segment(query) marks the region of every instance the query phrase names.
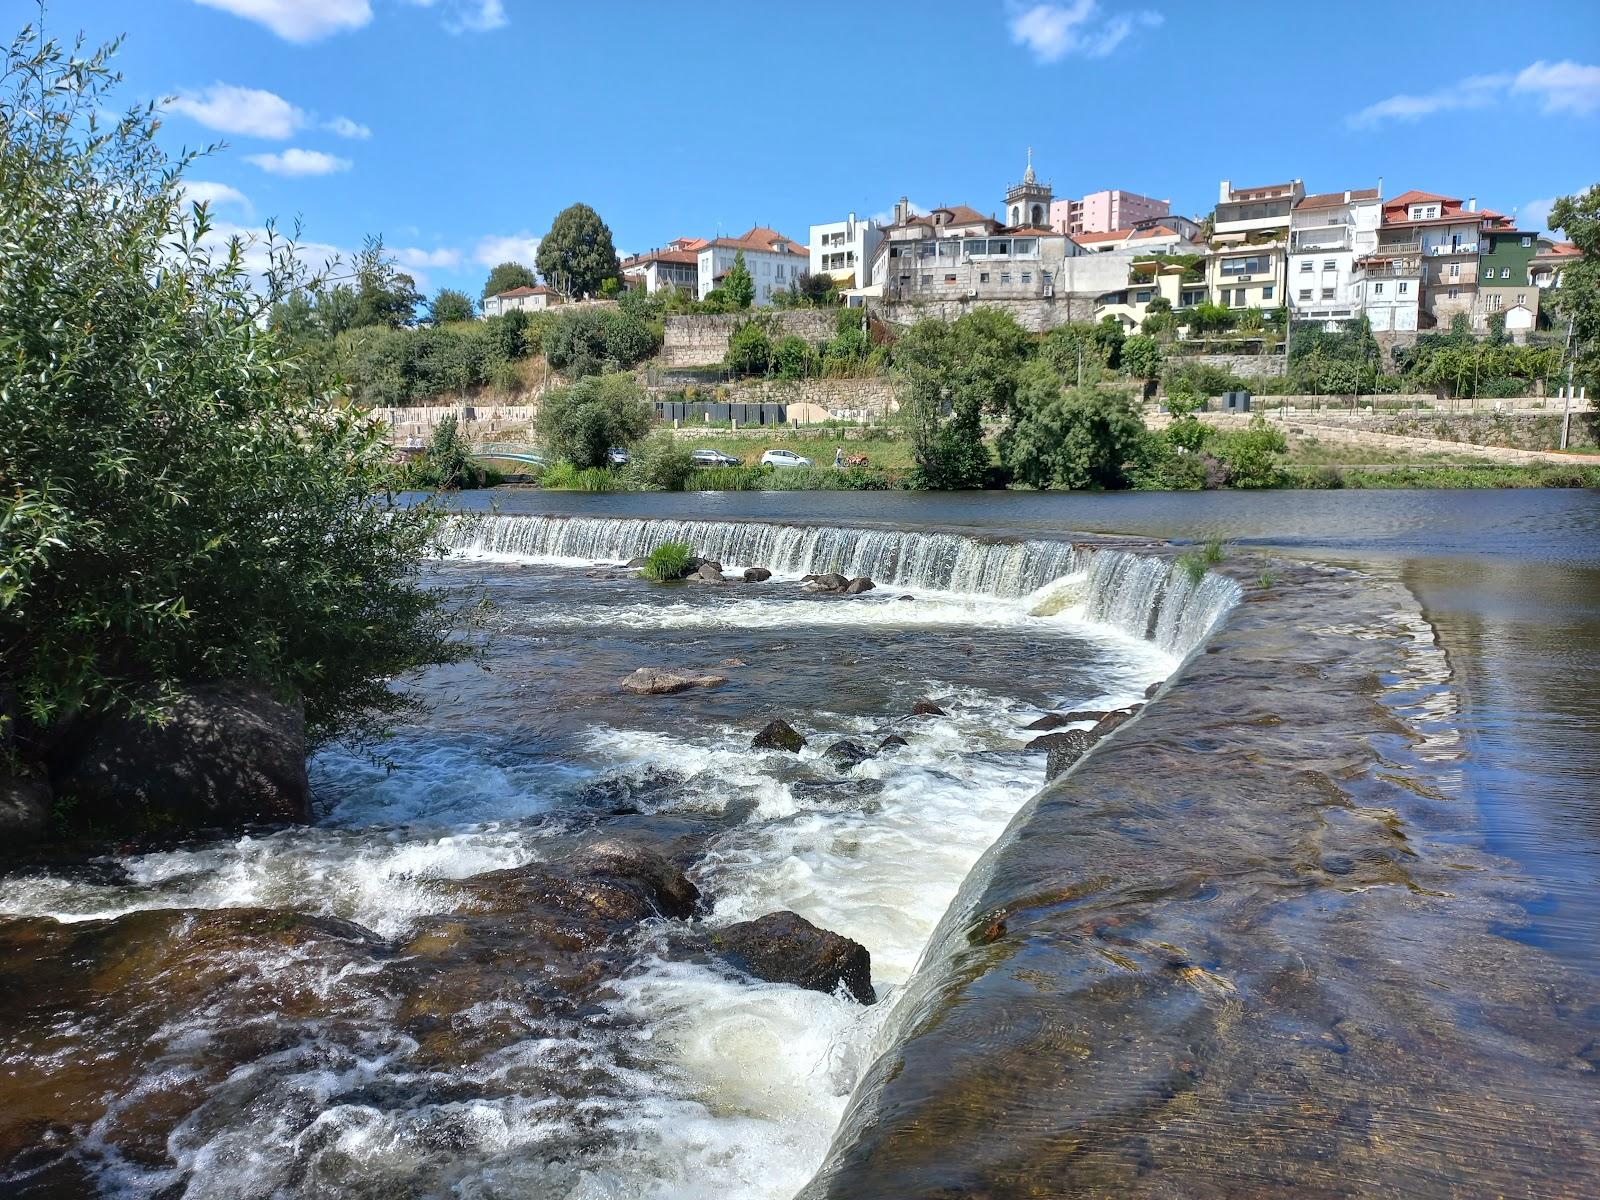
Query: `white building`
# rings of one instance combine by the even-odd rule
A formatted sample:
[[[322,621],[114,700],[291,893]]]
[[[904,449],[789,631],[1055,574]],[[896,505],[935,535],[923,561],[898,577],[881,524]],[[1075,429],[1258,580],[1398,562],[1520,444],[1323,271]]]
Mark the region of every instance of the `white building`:
[[[809,272],[813,275],[829,275],[842,288],[862,288],[870,285],[872,260],[883,235],[882,229],[874,219],[861,220],[852,212],[845,221],[810,226],[809,255]]]
[[[703,238],[677,238],[663,247],[622,260],[621,268],[624,279],[631,287],[642,287],[648,294],[664,290],[678,290],[693,294],[698,290],[698,252],[709,244]]]
[[[1369,256],[1376,250],[1383,205],[1377,188],[1305,196],[1294,208],[1290,224],[1287,294],[1293,320],[1320,322],[1330,330],[1363,314],[1363,288],[1355,264]]]
[[[757,226],[738,238],[716,238],[698,252],[697,297],[703,300],[713,288],[718,287],[742,250],[745,266],[754,281],[754,307],[770,306],[774,293],[785,290],[808,269],[810,258],[805,246],[770,229]]]
[[[531,312],[544,310],[561,302],[560,295],[542,284],[534,286],[520,286],[485,298],[482,304],[482,315],[486,318],[504,315],[515,310]]]

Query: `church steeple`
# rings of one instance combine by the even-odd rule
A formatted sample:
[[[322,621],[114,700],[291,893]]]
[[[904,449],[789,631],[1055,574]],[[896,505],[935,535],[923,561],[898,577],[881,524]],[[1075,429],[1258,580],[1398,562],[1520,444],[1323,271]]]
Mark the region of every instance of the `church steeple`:
[[[1022,182],[1010,185],[1007,190],[1005,210],[1007,223],[1012,226],[1048,227],[1049,213],[1054,191],[1049,183],[1039,183],[1032,160],[1032,151],[1030,145],[1027,149],[1027,160]]]

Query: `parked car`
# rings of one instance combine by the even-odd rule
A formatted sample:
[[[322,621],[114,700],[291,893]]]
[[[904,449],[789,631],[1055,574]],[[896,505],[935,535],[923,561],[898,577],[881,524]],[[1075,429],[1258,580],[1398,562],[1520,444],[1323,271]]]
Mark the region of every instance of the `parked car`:
[[[699,467],[739,466],[743,461],[739,458],[714,449],[704,448],[692,451],[691,459],[694,466]]]
[[[620,466],[629,464],[631,460],[627,450],[620,447],[610,447],[606,453],[607,461],[612,465]]]
[[[760,464],[781,468],[804,467],[808,468],[813,466],[812,460],[787,450],[775,449],[770,449],[761,456]]]

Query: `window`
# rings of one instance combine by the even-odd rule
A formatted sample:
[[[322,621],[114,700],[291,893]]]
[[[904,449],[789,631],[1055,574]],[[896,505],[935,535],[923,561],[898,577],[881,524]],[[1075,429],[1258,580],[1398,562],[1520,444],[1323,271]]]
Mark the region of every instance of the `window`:
[[[1314,265],[1311,260],[1303,260],[1300,265],[1300,273],[1309,273],[1313,271]]]
[[[1301,289],[1298,294],[1298,299],[1302,302],[1309,302],[1312,295],[1311,289]]]
[[[1384,285],[1381,281],[1373,284],[1373,295],[1382,295],[1384,292]]]
[[[1517,293],[1515,302],[1517,306],[1525,305],[1526,293]]]
[[[923,273],[921,276],[921,282],[922,286],[931,286],[933,279],[933,275],[930,273]]]
[[[1001,272],[1000,281],[1003,284],[1010,284],[1012,280],[1011,272]]]
[[[1263,300],[1270,300],[1274,298],[1275,291],[1275,287],[1271,285],[1263,287],[1262,296]]]
[[[1485,267],[1484,278],[1489,279],[1494,279],[1494,269],[1492,265]]]
[[[1011,252],[1011,243],[1007,240],[991,240],[989,243],[988,253],[992,255],[1005,255],[1009,256]]]
[[[1401,295],[1407,295],[1409,291],[1409,282],[1402,281],[1398,285],[1398,293]],[[1379,285],[1379,289],[1381,290],[1381,285]]]
[[[1016,239],[1012,246],[1012,253],[1016,256],[1029,256],[1035,254],[1037,250],[1037,239]]]
[[[1510,267],[1502,267],[1500,278],[1507,281],[1510,277]]]
[[[1458,279],[1460,272],[1460,263],[1451,263],[1449,266],[1449,277],[1452,279]]]
[[[1459,294],[1457,287],[1449,287],[1447,290],[1447,298],[1451,300],[1457,299]]]
[[[1337,265],[1335,260],[1324,260],[1322,264],[1322,269],[1326,271],[1335,270]]]
[[[1053,273],[1049,271],[1043,271],[1041,274],[1041,282],[1045,285],[1050,285],[1053,280]]]
[[[776,268],[776,278],[782,280],[785,276],[785,268],[783,264],[778,264]]]
[[[1521,247],[1528,247],[1532,245],[1532,236],[1523,235],[1520,240]]]
[[[1032,280],[1032,272],[1023,272],[1021,276],[1021,281],[1024,285],[1031,284]]]
[[[1134,303],[1139,304],[1147,304],[1153,299],[1153,291],[1148,289],[1139,291],[1135,293]]]
[[[981,272],[979,278],[980,283],[990,283],[990,276],[989,272]]]
[[[1335,288],[1323,288],[1321,291],[1321,299],[1325,301],[1330,301],[1335,299]]]

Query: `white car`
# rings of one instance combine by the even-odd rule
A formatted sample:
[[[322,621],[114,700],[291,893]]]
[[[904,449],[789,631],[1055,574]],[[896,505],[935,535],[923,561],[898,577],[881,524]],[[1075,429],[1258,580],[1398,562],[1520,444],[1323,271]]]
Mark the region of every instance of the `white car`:
[[[620,466],[629,464],[632,458],[626,449],[619,447],[610,447],[605,454],[610,464]]]
[[[710,467],[733,466],[741,465],[741,459],[714,449],[702,448],[693,451],[691,455],[692,464],[696,467]]]
[[[761,456],[760,465],[767,465],[779,468],[803,467],[808,468],[813,466],[812,460],[787,450],[775,449],[770,449]]]

